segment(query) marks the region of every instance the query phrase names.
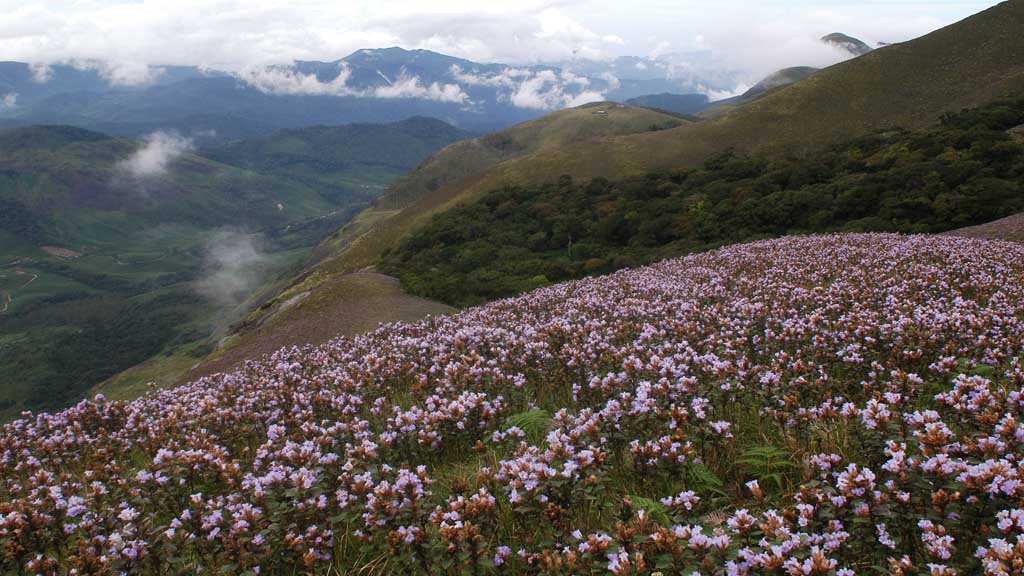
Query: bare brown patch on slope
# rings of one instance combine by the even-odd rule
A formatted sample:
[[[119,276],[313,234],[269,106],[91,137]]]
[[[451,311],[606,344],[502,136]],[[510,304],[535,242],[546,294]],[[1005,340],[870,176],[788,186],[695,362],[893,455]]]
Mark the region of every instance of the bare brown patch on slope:
[[[995,239],[1019,242],[1024,242],[1024,213],[1018,213],[989,223],[960,229],[945,233],[945,235],[984,239]]]
[[[307,295],[298,295],[259,325],[236,336],[222,348],[188,373],[187,380],[230,370],[251,359],[256,359],[285,347],[321,344],[340,336],[353,336],[373,330],[381,323],[417,321],[429,315],[442,315],[452,313],[455,309],[443,304],[410,295],[404,292],[396,278],[373,272],[357,272],[340,276],[323,283]]]

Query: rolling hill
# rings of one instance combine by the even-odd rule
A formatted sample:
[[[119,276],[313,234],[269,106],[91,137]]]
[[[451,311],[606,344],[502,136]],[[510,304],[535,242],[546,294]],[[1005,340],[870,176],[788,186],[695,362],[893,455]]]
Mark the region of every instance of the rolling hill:
[[[600,103],[560,111],[514,127],[479,138],[458,142],[429,158],[408,175],[402,178],[357,218],[327,238],[314,252],[312,262],[282,293],[253,312],[240,327],[232,341],[208,360],[215,362],[234,348],[260,350],[259,335],[271,332],[280,322],[299,326],[320,321],[320,302],[347,297],[338,287],[339,279],[372,265],[387,242],[396,241],[428,215],[440,211],[460,199],[445,196],[450,189],[449,183],[472,177],[496,163],[526,157],[542,157],[550,151],[568,148],[615,135],[666,129],[688,122],[675,115],[612,103]],[[300,330],[290,330],[296,336],[292,343],[308,343],[308,335]],[[420,189],[431,190],[427,195],[419,194]]]
[[[861,40],[842,33],[835,32],[824,36],[820,40],[827,44],[835,46],[850,53],[855,56],[860,56],[872,51],[871,47]]]
[[[1024,24],[1024,2],[1007,2],[911,42],[886,47],[813,74],[803,80],[775,90],[728,113],[700,123],[682,122],[676,128],[654,131],[637,129],[651,120],[632,122],[634,129],[585,139],[558,137],[561,132],[544,128],[548,125],[582,117],[592,121],[568,132],[582,131],[596,119],[611,119],[630,110],[608,107],[606,116],[593,116],[601,109],[589,108],[554,114],[523,126],[532,133],[554,133],[539,153],[516,153],[523,146],[507,132],[450,146],[395,184],[374,208],[357,217],[354,225],[341,233],[342,244],[327,247],[341,267],[370,265],[409,226],[440,207],[467,200],[482,192],[511,184],[525,185],[550,181],[565,173],[583,179],[598,176],[616,178],[652,171],[698,165],[712,154],[727,149],[769,155],[797,155],[887,127],[921,128],[930,125],[945,113],[984,104],[1002,97],[1024,93],[1024,38],[1018,32]]]
[[[337,277],[371,267],[433,214],[471,201],[489,190],[551,182],[565,174],[584,181],[594,177],[619,179],[651,172],[698,166],[712,155],[727,149],[771,158],[802,155],[889,127],[925,128],[947,113],[1024,93],[1024,38],[1018,32],[1024,25],[1024,2],[1006,2],[916,40],[886,47],[820,71],[790,85],[772,89],[733,110],[702,122],[686,122],[674,117],[613,104],[600,104],[562,111],[486,137],[460,142],[441,151],[399,181],[372,207],[323,242],[315,252],[314,263],[292,281],[289,287],[246,320],[238,336],[244,343],[246,331],[262,324],[296,295],[312,292]]]
[[[619,177],[646,171],[698,165],[711,154],[730,148],[746,152],[780,155],[800,154],[875,130],[893,126],[916,128],[928,126],[943,114],[1024,92],[1024,38],[1018,32],[1024,24],[1024,2],[1006,2],[963,21],[910,42],[889,46],[818,72],[798,82],[769,93],[729,113],[705,122],[687,123],[675,129],[608,137],[546,150],[544,155],[509,159],[460,182],[447,182],[449,197],[470,197],[474,193],[512,183],[522,184],[548,181],[564,173],[583,178],[596,176]],[[416,172],[396,185],[396,192],[409,197],[429,192]],[[444,162],[445,150],[435,158],[435,164]],[[417,171],[430,171],[431,164]]]
[[[397,178],[414,168],[428,156],[450,144],[467,138],[471,135],[440,120],[424,117],[414,117],[390,124],[349,124],[337,126],[316,126],[277,131],[267,136],[245,140],[223,146],[203,149],[204,156],[226,164],[315,186],[329,190],[328,194],[340,196],[358,191],[364,196],[375,196]]]
[[[701,94],[685,94],[661,93],[641,96],[624,101],[628,105],[655,109],[677,114],[690,115],[698,114],[710,106],[710,101],[707,95]]]

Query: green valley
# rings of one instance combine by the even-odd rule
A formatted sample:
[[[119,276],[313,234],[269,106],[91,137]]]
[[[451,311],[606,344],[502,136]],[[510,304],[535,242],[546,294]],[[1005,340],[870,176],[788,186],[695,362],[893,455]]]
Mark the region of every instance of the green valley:
[[[187,369],[205,355],[248,308],[279,289],[275,284],[288,278],[320,240],[365,206],[393,179],[439,148],[465,135],[439,121],[415,119],[399,124],[308,128],[278,133],[254,142],[242,142],[198,153],[187,139],[159,132],[142,143],[70,127],[42,126],[0,131],[0,336],[0,419],[27,409],[56,409],[78,400],[91,387],[138,363],[154,358],[175,359]],[[349,148],[323,145],[332,139],[349,142]]]

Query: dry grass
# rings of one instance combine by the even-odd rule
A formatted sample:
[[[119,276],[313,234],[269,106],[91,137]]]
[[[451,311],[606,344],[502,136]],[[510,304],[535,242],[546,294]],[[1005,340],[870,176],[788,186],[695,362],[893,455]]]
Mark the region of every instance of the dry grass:
[[[262,319],[259,325],[235,335],[216,352],[188,373],[187,379],[229,370],[250,359],[255,359],[284,347],[320,344],[338,336],[354,336],[374,329],[382,322],[412,322],[430,315],[450,314],[455,309],[442,304],[409,295],[403,291],[395,278],[372,272],[358,272],[339,276],[324,282],[311,291],[294,295],[277,306],[274,313]]]
[[[946,233],[946,235],[983,239],[996,239],[1020,242],[1024,242],[1024,213],[1020,213],[988,223],[976,226],[964,228]]]

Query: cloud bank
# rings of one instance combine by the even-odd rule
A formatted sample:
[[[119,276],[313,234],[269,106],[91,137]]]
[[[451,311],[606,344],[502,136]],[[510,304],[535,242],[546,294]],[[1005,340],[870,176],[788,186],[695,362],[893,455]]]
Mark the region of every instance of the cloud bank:
[[[147,136],[144,140],[144,145],[119,164],[120,169],[136,179],[145,179],[161,176],[167,173],[170,164],[184,154],[194,149],[193,140],[174,133],[158,131]]]
[[[347,83],[351,71],[346,67],[342,67],[339,74],[334,80],[327,82],[320,81],[315,74],[304,74],[284,66],[255,66],[244,69],[237,75],[239,79],[251,86],[265,93],[281,95],[317,95],[350,96],[359,95],[359,92],[348,87]]]
[[[373,90],[371,95],[378,98],[413,98],[424,99],[441,102],[465,104],[468,100],[468,96],[458,84],[443,84],[434,82],[427,86],[421,83],[420,78],[404,74],[395,81],[385,86],[380,86]]]
[[[590,86],[591,80],[567,70],[556,71],[548,69],[534,70],[527,68],[506,67],[497,72],[484,73],[464,70],[457,65],[453,65],[449,71],[453,79],[468,86],[485,86],[498,90],[499,101],[506,101],[519,108],[549,110],[582,105],[587,103],[604,100],[607,92],[618,87],[618,79],[607,74],[603,79],[606,85],[600,88]]]
[[[300,72],[285,66],[272,66],[250,67],[235,75],[243,82],[267,94],[286,95],[316,95],[347,96],[365,98],[413,98],[430,100],[440,102],[464,104],[468,102],[468,96],[458,84],[444,84],[436,82],[425,84],[420,78],[404,73],[394,81],[384,78],[389,84],[370,89],[357,89],[349,85],[351,70],[342,62],[337,77],[329,81],[322,81],[314,74]]]
[[[298,60],[332,61],[362,48],[397,46],[432,50],[479,62],[502,62],[516,65],[608,58],[630,54],[667,58],[676,63],[677,73],[701,75],[724,66],[742,77],[708,84],[713,89],[734,89],[741,83],[749,84],[780,68],[797,65],[824,66],[842,59],[816,42],[822,35],[839,30],[873,43],[906,41],[996,4],[997,0],[917,1],[791,0],[767,2],[739,0],[735,2],[642,0],[614,4],[597,0],[523,0],[509,2],[390,0],[384,3],[367,0],[86,0],[79,2],[32,0],[0,0],[0,53],[7,59],[36,63],[39,80],[46,80],[46,63],[67,62],[96,71],[115,85],[143,85],[157,81],[167,65],[194,65],[237,72],[270,92],[345,94],[345,81],[325,83],[272,68]],[[455,84],[429,82],[410,76],[381,89],[380,97],[417,97],[465,103]],[[535,105],[578,97],[553,94],[535,82],[524,87],[518,101]],[[711,64],[699,58],[708,52],[715,56]]]

